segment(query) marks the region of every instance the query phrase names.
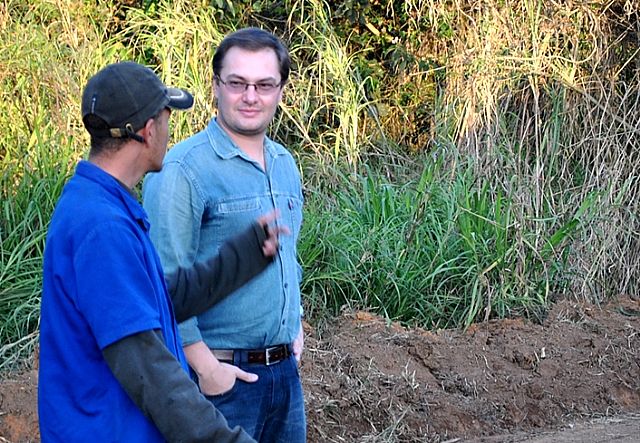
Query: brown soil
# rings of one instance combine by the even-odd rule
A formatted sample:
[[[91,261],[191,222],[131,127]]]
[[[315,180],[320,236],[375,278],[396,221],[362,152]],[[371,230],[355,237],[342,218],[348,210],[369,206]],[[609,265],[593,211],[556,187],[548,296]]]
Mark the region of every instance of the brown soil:
[[[320,330],[308,328],[302,373],[307,403],[310,442],[531,442],[640,442],[640,300],[624,297],[601,307],[569,301],[556,303],[541,325],[519,319],[493,321],[474,325],[466,331],[406,329],[365,312],[347,313]],[[0,382],[0,442],[38,442],[36,398],[37,373],[30,371]]]

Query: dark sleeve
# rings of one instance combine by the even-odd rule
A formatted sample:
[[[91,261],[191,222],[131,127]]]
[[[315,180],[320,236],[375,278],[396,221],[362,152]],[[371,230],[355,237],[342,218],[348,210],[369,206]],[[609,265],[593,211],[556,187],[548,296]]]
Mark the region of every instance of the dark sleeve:
[[[243,285],[262,271],[273,261],[273,257],[265,257],[262,251],[262,246],[266,238],[266,232],[262,226],[255,222],[244,232],[229,240],[222,245],[217,255],[203,262],[196,262],[192,268],[179,268],[174,272],[166,276],[167,284],[172,300],[177,321],[181,322],[206,310]]]
[[[223,416],[201,393],[177,360],[167,349],[159,330],[151,330],[129,336],[103,349],[103,355],[113,374],[132,400],[155,425],[168,442],[202,442],[243,443],[256,442],[238,426],[231,430]]]

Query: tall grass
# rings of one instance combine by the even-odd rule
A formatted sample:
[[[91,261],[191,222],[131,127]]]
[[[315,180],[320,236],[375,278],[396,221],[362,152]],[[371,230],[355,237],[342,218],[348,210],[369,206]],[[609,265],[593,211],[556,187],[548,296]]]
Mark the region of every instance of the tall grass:
[[[335,160],[343,158],[353,167],[357,165],[361,153],[367,145],[372,130],[365,126],[369,121],[370,102],[365,92],[368,79],[362,77],[355,68],[355,54],[349,54],[345,42],[341,42],[331,26],[327,5],[319,0],[293,2],[289,21],[290,31],[295,41],[291,56],[308,61],[296,70],[296,81],[292,82],[291,96],[295,101],[287,103],[283,108],[284,112],[304,136],[303,141],[310,142],[311,146],[320,146],[324,148],[321,152],[329,155]]]
[[[540,230],[529,221],[550,217],[559,221],[567,218],[586,200],[593,200],[589,212],[590,222],[582,225],[582,231],[568,259],[572,271],[567,293],[597,301],[621,293],[638,291],[638,284],[629,276],[638,270],[638,200],[637,171],[640,166],[638,129],[640,121],[639,94],[638,43],[630,33],[634,23],[633,2],[616,1],[602,10],[587,2],[570,6],[561,3],[529,1],[481,2],[470,14],[454,18],[453,27],[460,35],[453,41],[443,108],[450,114],[444,118],[457,123],[453,134],[459,153],[476,157],[476,175],[490,178],[513,198],[521,213],[516,221],[538,232],[535,248],[542,249],[546,231],[560,228],[554,224]],[[436,16],[445,15],[448,11],[436,6]]]
[[[158,2],[153,12],[142,9],[131,9],[127,16],[127,23],[119,38],[124,38],[136,59],[140,62],[157,67],[158,73],[167,84],[185,88],[194,94],[195,101],[194,108],[187,113],[181,113],[172,117],[172,136],[174,140],[180,140],[205,127],[214,112],[212,59],[215,48],[227,32],[231,30],[229,24],[219,24],[214,13],[196,2],[182,1]]]
[[[531,220],[527,227],[518,224],[519,210],[512,200],[488,180],[476,181],[471,166],[449,183],[443,176],[448,174],[441,162],[428,161],[419,179],[398,185],[382,181],[380,174],[369,171],[368,175],[354,181],[349,175],[341,175],[342,188],[336,195],[312,197],[300,245],[300,256],[307,259],[304,291],[312,310],[329,308],[334,315],[343,307],[377,310],[391,319],[435,328],[468,326],[472,322],[498,316],[528,315],[540,318],[553,295],[566,288],[566,256],[573,238],[588,218],[584,216],[590,205],[589,200],[567,220],[544,218]],[[547,232],[542,239],[537,232]]]
[[[0,370],[6,365],[12,365],[16,358],[28,356],[32,353],[39,322],[38,314],[40,298],[43,248],[47,225],[55,202],[55,196],[59,195],[67,177],[69,153],[66,146],[59,144],[54,134],[39,134],[47,137],[47,141],[41,140],[35,141],[31,148],[37,158],[34,164],[23,165],[2,161],[3,173],[0,182],[0,188],[4,191],[10,188],[13,193],[3,193],[0,208],[2,215],[0,226],[0,240],[2,244],[2,252],[0,258],[0,334],[2,345],[0,349]]]
[[[335,18],[326,2],[289,0],[275,4],[273,10],[287,10],[286,17],[259,16],[248,2],[226,2],[219,8],[212,3],[181,0],[145,2],[142,8],[124,8],[120,2],[40,1],[7,0],[0,5],[0,98],[6,107],[0,118],[4,131],[0,146],[0,211],[0,370],[29,353],[37,333],[41,257],[48,219],[66,178],[86,151],[87,139],[79,118],[80,93],[88,77],[108,63],[129,58],[150,65],[168,83],[190,89],[197,99],[193,111],[172,118],[173,142],[201,129],[216,111],[212,95],[211,58],[217,44],[228,31],[250,24],[269,27],[289,44],[294,69],[271,135],[291,148],[299,160],[308,201],[299,252],[304,269],[303,289],[307,311],[312,319],[339,312],[342,307],[374,309],[389,318],[428,327],[464,326],[494,317],[517,315],[541,316],[554,297],[571,296],[597,301],[626,292],[637,292],[640,263],[639,183],[640,71],[638,62],[637,15],[631,1],[561,3],[521,0],[388,2],[382,19],[398,28],[387,30],[369,23],[344,37],[334,30]],[[374,54],[375,47],[353,50],[362,30],[385,37],[386,53]],[[394,21],[397,14],[408,18],[405,23]]]
[[[118,51],[114,47],[101,43],[100,38],[104,25],[90,19],[81,3],[67,1],[31,3],[7,0],[2,6],[0,34],[0,97],[5,107],[0,116],[0,126],[4,127],[0,150],[0,346],[0,370],[14,366],[17,361],[31,355],[37,336],[41,288],[42,256],[48,223],[56,201],[66,180],[85,151],[87,142],[79,122],[79,103],[82,86],[90,74]],[[96,18],[105,10],[94,10]]]

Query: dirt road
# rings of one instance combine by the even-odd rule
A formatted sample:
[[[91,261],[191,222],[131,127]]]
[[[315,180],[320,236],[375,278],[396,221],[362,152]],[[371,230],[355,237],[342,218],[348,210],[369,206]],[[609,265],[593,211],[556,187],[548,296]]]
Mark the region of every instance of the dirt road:
[[[564,425],[563,429],[542,431],[537,433],[523,433],[459,440],[465,443],[606,443],[610,442],[621,443],[640,443],[640,415],[629,414],[613,418],[593,420],[588,422]]]

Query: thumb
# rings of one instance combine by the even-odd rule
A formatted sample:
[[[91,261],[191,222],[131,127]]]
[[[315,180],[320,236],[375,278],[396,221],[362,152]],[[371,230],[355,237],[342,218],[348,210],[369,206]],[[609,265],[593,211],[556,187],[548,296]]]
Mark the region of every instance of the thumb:
[[[253,373],[250,373],[246,372],[239,368],[235,368],[237,369],[236,374],[236,378],[245,382],[252,383],[258,380],[258,375]]]

